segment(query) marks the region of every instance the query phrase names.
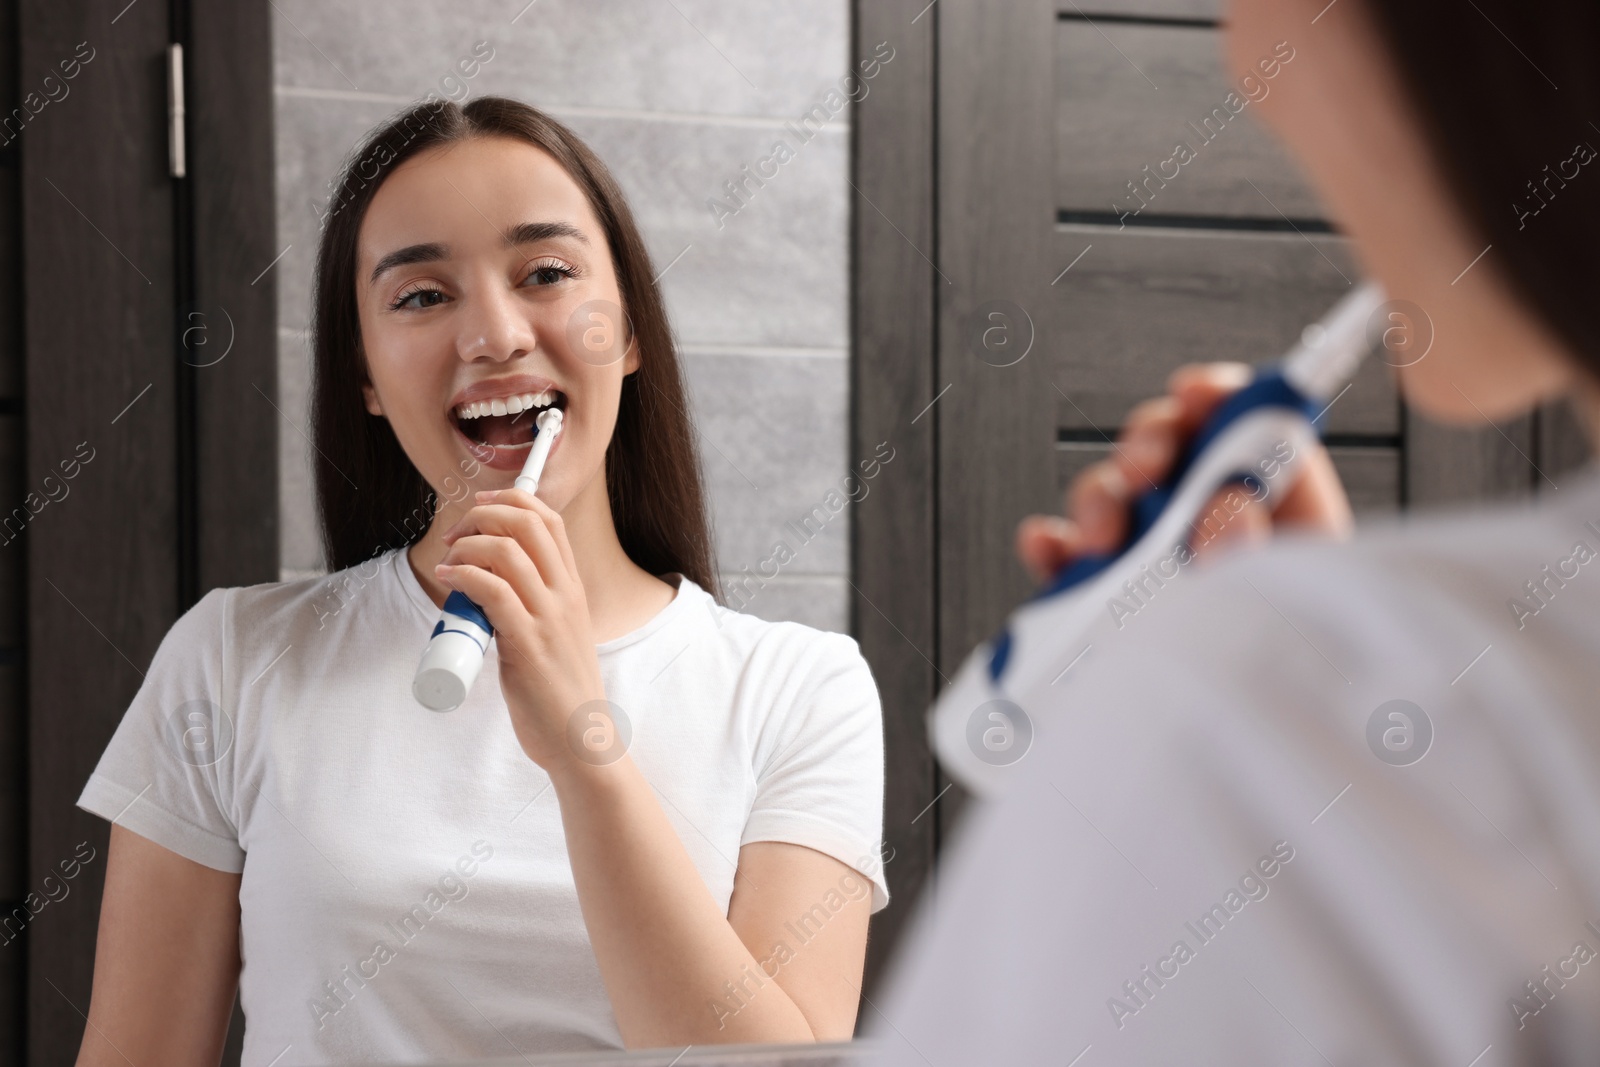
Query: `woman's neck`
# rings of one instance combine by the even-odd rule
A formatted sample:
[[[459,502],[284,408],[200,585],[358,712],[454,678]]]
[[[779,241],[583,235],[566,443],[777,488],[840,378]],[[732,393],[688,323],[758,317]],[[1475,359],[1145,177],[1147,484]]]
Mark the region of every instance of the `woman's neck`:
[[[643,570],[628,557],[617,536],[603,474],[599,472],[560,513],[587,601],[594,640],[599,643],[624,635],[644,624],[672,601],[676,590],[669,584]],[[420,585],[437,606],[442,606],[452,588],[435,577],[434,568],[442,560],[447,547],[440,537],[471,509],[465,501],[440,510],[425,535],[408,549],[407,557]]]

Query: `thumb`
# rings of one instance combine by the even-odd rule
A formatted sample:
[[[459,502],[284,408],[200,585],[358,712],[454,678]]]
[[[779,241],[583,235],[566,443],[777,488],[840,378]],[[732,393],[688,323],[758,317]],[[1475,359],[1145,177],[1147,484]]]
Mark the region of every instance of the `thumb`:
[[[1071,520],[1059,516],[1031,515],[1020,521],[1016,536],[1016,553],[1035,581],[1045,581],[1083,552],[1083,539],[1081,531]]]

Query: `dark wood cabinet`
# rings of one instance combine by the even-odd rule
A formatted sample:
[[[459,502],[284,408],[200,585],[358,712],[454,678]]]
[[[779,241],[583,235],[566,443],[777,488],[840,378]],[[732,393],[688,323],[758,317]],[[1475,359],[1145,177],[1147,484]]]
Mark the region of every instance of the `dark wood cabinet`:
[[[0,907],[19,929],[0,949],[0,1064],[73,1062],[85,1026],[108,832],[107,823],[74,804],[170,624],[211,587],[277,580],[276,283],[266,268],[275,257],[269,5],[0,0],[0,89],[6,122],[0,154],[0,702]],[[174,44],[182,46],[184,177],[172,173],[169,68]],[[49,902],[43,883],[84,841],[95,851],[64,895]]]

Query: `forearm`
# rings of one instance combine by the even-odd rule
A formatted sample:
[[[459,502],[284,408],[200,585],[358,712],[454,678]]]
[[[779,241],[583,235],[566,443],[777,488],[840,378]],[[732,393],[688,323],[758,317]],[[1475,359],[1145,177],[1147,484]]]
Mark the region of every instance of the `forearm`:
[[[628,755],[599,767],[577,762],[554,775],[571,865],[587,930],[625,1043],[630,1047],[737,1042],[787,1042],[816,1040],[807,1020],[791,998],[766,974],[719,908],[648,781]],[[714,1008],[729,1001],[728,982],[739,988],[743,1006],[731,1013]]]

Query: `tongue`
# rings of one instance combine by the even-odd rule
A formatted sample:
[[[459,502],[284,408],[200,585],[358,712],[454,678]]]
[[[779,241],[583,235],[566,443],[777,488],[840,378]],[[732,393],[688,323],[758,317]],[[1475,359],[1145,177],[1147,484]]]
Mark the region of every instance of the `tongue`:
[[[494,416],[484,416],[477,420],[481,431],[480,440],[484,443],[496,446],[510,446],[526,444],[533,440],[536,432],[531,412],[524,412],[516,415]]]

